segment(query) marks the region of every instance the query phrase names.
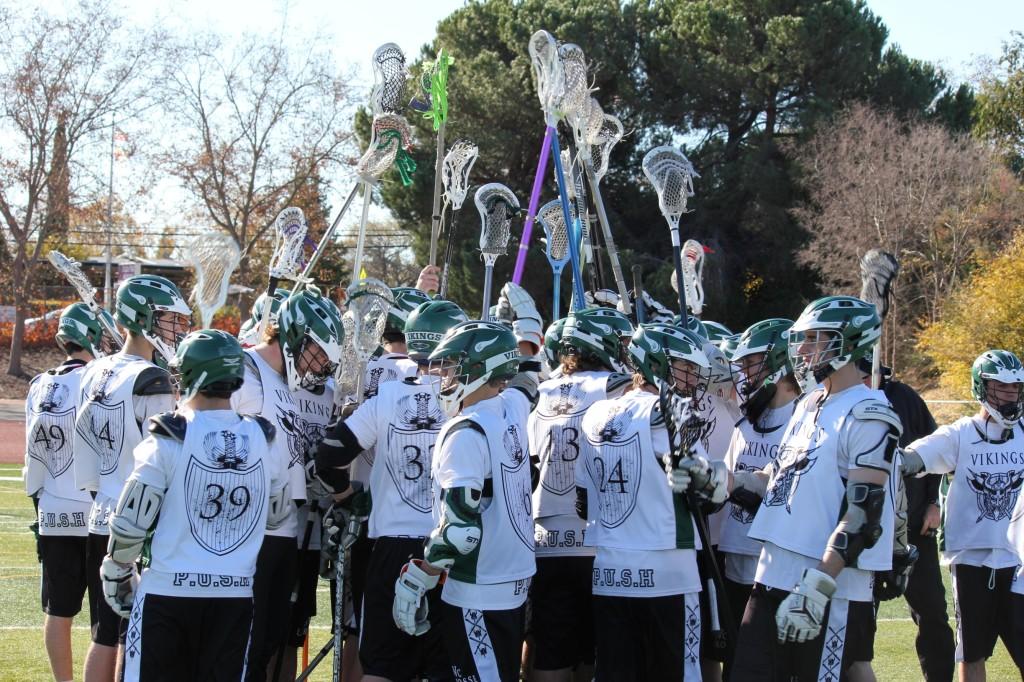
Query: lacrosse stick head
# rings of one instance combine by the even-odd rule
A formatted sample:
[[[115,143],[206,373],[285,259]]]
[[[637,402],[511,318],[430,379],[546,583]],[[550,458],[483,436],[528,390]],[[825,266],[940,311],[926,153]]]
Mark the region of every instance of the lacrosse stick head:
[[[682,247],[682,266],[687,306],[692,314],[697,316],[701,315],[703,309],[704,293],[702,286],[702,275],[704,263],[705,248],[697,241],[689,238]]]
[[[385,328],[389,312],[394,304],[393,291],[378,279],[367,278],[356,282],[347,289],[347,312],[353,313],[353,347],[361,362],[365,362],[378,348]]]
[[[405,83],[408,76],[405,56],[400,47],[394,43],[386,43],[375,50],[371,61],[374,77],[374,84],[370,97],[371,110],[376,115],[384,113],[398,113],[404,104]]]
[[[402,160],[409,157],[407,152],[411,147],[411,131],[406,118],[396,114],[387,113],[374,116],[371,140],[367,149],[357,164],[356,171],[361,180],[374,186],[386,171],[393,165],[399,164],[400,173]]]
[[[899,263],[895,256],[885,251],[878,249],[871,249],[864,254],[860,261],[860,268],[862,283],[860,298],[865,301],[874,305],[879,315],[884,318],[888,312],[892,285],[899,272]]]
[[[562,68],[564,88],[558,104],[557,113],[559,118],[565,118],[576,130],[586,117],[590,98],[590,92],[587,65],[584,52],[578,44],[566,43],[559,46],[558,53]]]
[[[519,201],[510,189],[499,183],[490,183],[480,187],[476,192],[474,200],[481,219],[481,232],[479,245],[486,262],[493,263],[498,256],[506,254],[512,220],[520,211]]]
[[[597,182],[607,173],[611,151],[623,136],[623,127],[618,118],[612,115],[604,114],[598,131],[588,139],[590,162]]]
[[[192,293],[192,298],[199,309],[203,328],[210,328],[214,314],[224,305],[227,298],[230,277],[240,261],[240,251],[236,242],[230,235],[220,232],[209,232],[201,235],[194,239],[188,249],[188,257],[195,271],[195,283]]]
[[[53,266],[69,281],[83,301],[95,305],[96,290],[82,270],[80,264],[59,251],[54,250],[49,252],[48,259]]]
[[[576,183],[576,177],[573,171],[572,156],[569,149],[561,149],[561,166],[563,173],[561,178],[558,177],[558,165],[554,163],[552,171],[557,185],[564,187],[570,202],[577,202],[578,193],[578,187]]]
[[[577,130],[577,141],[579,145],[592,144],[599,134],[604,121],[605,114],[599,102],[595,98],[590,97],[587,102]]]
[[[548,125],[554,125],[557,121],[557,113],[558,104],[562,98],[565,84],[561,61],[557,44],[553,36],[545,30],[539,30],[531,36],[528,48],[539,100]]]
[[[545,233],[546,241],[546,256],[553,270],[559,273],[569,259],[569,235],[568,228],[565,222],[560,200],[553,200],[542,206],[537,212],[536,219],[541,225]]]
[[[303,211],[297,207],[287,207],[279,213],[275,220],[275,247],[270,262],[270,277],[276,279],[286,279],[297,281],[303,265],[303,249],[308,228]]]
[[[445,200],[452,205],[454,210],[460,209],[468,191],[470,172],[478,157],[479,150],[476,144],[467,139],[459,139],[454,142],[442,162],[442,178]]]
[[[671,146],[661,146],[650,150],[643,159],[642,166],[645,175],[658,194],[660,210],[673,227],[677,227],[679,218],[686,211],[688,198],[694,195],[692,181],[693,176],[699,177],[690,162],[681,151]]]

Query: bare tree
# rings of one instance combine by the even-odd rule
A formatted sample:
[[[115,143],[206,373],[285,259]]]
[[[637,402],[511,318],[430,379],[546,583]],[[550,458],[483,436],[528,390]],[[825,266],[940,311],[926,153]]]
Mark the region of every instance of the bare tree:
[[[27,304],[38,273],[43,242],[68,230],[68,211],[77,200],[93,199],[98,188],[77,182],[73,168],[87,142],[115,122],[133,117],[153,101],[147,82],[161,62],[164,41],[154,34],[128,29],[104,1],[84,0],[65,18],[56,18],[38,10],[24,16],[7,11],[0,18],[0,122],[0,213],[3,237],[0,241],[0,264],[11,273],[9,294],[17,310],[7,374],[21,375],[22,345]]]
[[[159,157],[160,164],[177,179],[194,199],[197,221],[207,222],[233,237],[243,253],[239,277],[246,279],[247,259],[280,210],[301,198],[304,185],[323,176],[339,164],[352,161],[351,102],[346,80],[334,72],[331,61],[315,40],[300,51],[272,39],[247,37],[236,47],[230,47],[217,37],[207,36],[188,46],[166,87],[166,102],[176,133]]]
[[[894,362],[896,350],[915,337],[920,322],[935,321],[945,300],[980,251],[994,247],[1012,235],[1015,207],[1019,209],[1022,201],[1017,184],[988,148],[967,136],[954,137],[942,126],[921,121],[906,121],[859,104],[853,106],[806,143],[790,150],[804,170],[809,201],[794,212],[813,237],[800,258],[817,269],[827,290],[856,294],[860,287],[858,260],[866,250],[878,247],[898,255],[902,268],[890,317],[893,333],[887,334],[888,360]]]

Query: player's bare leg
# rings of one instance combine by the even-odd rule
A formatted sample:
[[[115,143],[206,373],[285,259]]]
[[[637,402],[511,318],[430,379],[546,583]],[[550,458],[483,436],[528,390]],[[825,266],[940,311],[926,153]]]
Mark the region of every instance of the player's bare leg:
[[[84,682],[110,682],[115,679],[115,669],[119,648],[91,643],[86,656],[83,674]]]
[[[44,641],[54,679],[61,682],[73,679],[73,661],[71,643],[71,632],[72,618],[46,615],[44,622]]]

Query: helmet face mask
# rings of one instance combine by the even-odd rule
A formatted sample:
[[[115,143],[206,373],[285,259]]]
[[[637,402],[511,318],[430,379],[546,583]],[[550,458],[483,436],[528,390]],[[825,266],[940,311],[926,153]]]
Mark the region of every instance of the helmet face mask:
[[[174,358],[177,345],[191,329],[191,309],[176,286],[164,277],[146,274],[129,278],[119,286],[116,298],[116,321],[130,332],[142,336],[157,351],[154,360],[165,365]]]
[[[742,411],[752,421],[758,419],[774,397],[779,383],[793,372],[787,344],[793,321],[781,318],[772,318],[753,324],[737,338],[731,353],[732,362],[737,368],[735,387],[740,398]]]
[[[1003,350],[991,350],[985,352],[974,361],[972,368],[972,393],[993,421],[1005,429],[1012,429],[1024,416],[1024,367],[1014,353]]]
[[[706,393],[711,370],[709,361],[702,350],[704,339],[689,331],[663,324],[645,324],[639,326],[631,341],[628,352],[631,366],[644,377],[645,382],[659,389],[665,384],[684,397],[692,397],[697,401]]]
[[[517,343],[512,331],[502,325],[490,322],[470,321],[451,328],[429,357],[428,374],[438,378],[432,382],[440,406],[449,417],[455,416],[461,409],[464,400],[491,381],[509,379],[518,372],[520,357]]]
[[[872,351],[881,334],[881,321],[874,305],[854,297],[844,296],[830,296],[815,301],[809,304],[788,332],[789,352],[795,374],[800,381],[809,381],[812,376],[815,382],[821,382],[848,364],[853,363]]]
[[[340,313],[332,302],[320,295],[319,291],[311,287],[289,298],[282,307],[278,317],[278,338],[288,385],[291,391],[319,389],[333,376],[341,360],[341,344],[343,337]]]
[[[708,370],[691,361],[671,358],[669,365],[669,374],[672,380],[671,389],[682,397],[690,398],[697,405],[707,393],[708,385]]]

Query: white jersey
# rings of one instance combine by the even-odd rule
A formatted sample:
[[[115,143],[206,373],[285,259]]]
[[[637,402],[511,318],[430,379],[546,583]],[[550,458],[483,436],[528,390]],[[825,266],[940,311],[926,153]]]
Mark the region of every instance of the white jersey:
[[[435,526],[432,511],[433,495],[431,469],[436,440],[446,418],[435,398],[433,387],[414,378],[382,383],[375,394],[367,399],[344,421],[363,448],[376,448],[379,458],[370,473],[369,488],[373,502],[368,523],[368,536],[373,539],[382,536],[402,536],[427,537]]]
[[[414,378],[418,375],[418,365],[405,354],[385,352],[378,356],[371,357],[367,364],[364,374],[363,383],[363,391],[360,401],[364,401],[368,398],[376,395],[381,385],[388,382]],[[375,455],[374,448],[370,447],[359,455],[350,465],[350,477],[352,481],[362,483],[365,487],[369,487],[371,479],[371,470],[374,463]]]
[[[292,500],[306,500],[304,454],[322,440],[333,411],[333,384],[331,380],[320,395],[304,389],[290,391],[284,377],[273,369],[256,351],[246,350],[244,382],[241,388],[232,394],[231,401],[232,408],[241,415],[260,415],[274,425],[277,434],[270,449],[288,473],[288,497]],[[294,505],[288,519],[277,528],[267,531],[267,535],[283,537],[298,537],[300,533],[297,511]]]
[[[786,427],[794,412],[796,400],[783,406],[765,410],[756,425],[744,418],[736,425],[725,461],[731,472],[764,470],[767,465],[776,459]],[[726,571],[731,580],[752,585],[757,561],[763,545],[747,535],[756,514],[734,503],[727,503],[725,508],[726,516],[721,529],[719,549],[728,555],[726,559]]]
[[[184,596],[251,597],[251,585],[265,529],[270,496],[284,488],[287,482],[285,466],[270,451],[262,428],[254,419],[240,416],[230,410],[182,412],[188,422],[183,443],[169,436],[149,435],[136,450],[137,463],[130,478],[166,491],[152,539],[150,565],[141,577],[147,593]]]
[[[1011,519],[1008,525],[1007,536],[1009,549],[1016,555],[1017,563],[1016,572],[1011,587],[1011,591],[1017,594],[1024,595],[1024,497],[1017,496]]]
[[[710,461],[722,461],[726,458],[736,423],[742,415],[735,403],[730,399],[721,397],[716,394],[708,393],[701,401],[700,417],[704,422],[699,441]],[[707,522],[710,541],[712,545],[719,545],[721,528],[729,512],[724,508],[708,516]]]
[[[93,501],[90,495],[76,486],[72,469],[74,428],[80,397],[80,383],[86,364],[79,360],[72,360],[34,378],[31,382],[26,400],[26,418],[25,435],[26,441],[24,477],[27,494],[39,497],[37,519],[40,535],[84,536],[88,533],[87,518]]]
[[[575,469],[580,452],[581,423],[588,408],[597,401],[608,399],[609,382],[614,382],[613,391],[622,387],[625,377],[605,371],[586,371],[544,381],[538,388],[538,402],[528,421],[530,454],[539,461],[540,475],[539,484],[533,494],[537,555],[593,556],[593,548],[584,546],[586,522],[576,514]]]
[[[920,455],[928,473],[952,474],[952,480],[943,501],[944,533],[943,556],[946,561],[999,568],[1017,565],[1017,555],[1006,546],[1008,526],[1024,481],[1024,430],[1018,421],[1007,439],[1002,427],[976,416],[961,418],[906,446]]]
[[[440,524],[444,489],[471,487],[484,491],[481,507],[482,532],[479,549],[464,557],[457,557],[448,574],[441,597],[448,603],[465,608],[492,610],[516,608],[525,601],[529,583],[535,569],[530,467],[526,426],[531,404],[524,393],[516,389],[508,389],[500,395],[464,408],[460,415],[445,424],[438,437],[438,445],[433,464],[435,526]]]
[[[142,441],[144,425],[150,416],[173,409],[174,399],[172,395],[134,396],[136,380],[144,371],[155,367],[154,363],[137,356],[128,355],[123,352],[93,360],[85,369],[81,382],[82,401],[76,421],[73,465],[76,485],[83,490],[96,492],[89,518],[89,533],[108,535],[107,522],[116,505],[124,483],[134,466],[133,450]]]

